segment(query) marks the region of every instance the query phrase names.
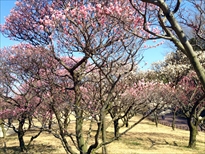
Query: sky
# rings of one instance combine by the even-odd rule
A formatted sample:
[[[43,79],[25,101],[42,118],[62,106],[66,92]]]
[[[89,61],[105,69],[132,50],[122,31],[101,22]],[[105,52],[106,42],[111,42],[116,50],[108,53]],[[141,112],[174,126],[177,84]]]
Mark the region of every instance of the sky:
[[[11,9],[12,9],[15,4],[14,5],[15,1],[16,0],[0,0],[0,24],[3,24],[5,20],[4,20],[5,18],[3,17],[5,17],[9,14]],[[11,39],[5,38],[0,32],[0,48],[4,48],[2,47],[13,45],[18,43],[19,42],[13,41],[9,40]]]
[[[158,61],[160,61],[164,59],[164,57],[168,52],[173,51],[172,49],[168,48],[167,44],[164,44],[155,48],[149,49],[145,51],[143,51],[143,55],[144,57],[140,64],[139,64],[141,69],[144,70],[150,69],[151,63]],[[0,22],[2,25],[5,21],[5,17],[9,15],[10,11],[14,6],[15,4],[15,0],[0,0]],[[10,46],[16,44],[18,44],[18,42],[10,40],[11,39],[5,38],[1,33],[0,35],[0,48],[7,47],[5,46]]]

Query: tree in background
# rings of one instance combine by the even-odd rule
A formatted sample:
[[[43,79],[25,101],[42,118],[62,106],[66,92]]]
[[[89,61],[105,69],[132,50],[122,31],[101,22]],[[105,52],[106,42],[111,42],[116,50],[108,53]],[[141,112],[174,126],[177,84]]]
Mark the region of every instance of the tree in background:
[[[21,151],[27,150],[24,141],[24,136],[26,132],[31,128],[32,123],[32,119],[35,113],[40,105],[42,101],[42,92],[44,87],[36,88],[37,81],[39,72],[42,67],[46,61],[42,57],[44,56],[40,53],[41,49],[39,48],[34,49],[30,45],[26,44],[19,44],[21,45],[5,48],[0,50],[1,59],[0,61],[1,69],[0,67],[1,83],[0,82],[1,91],[0,95],[1,101],[1,106],[4,108],[1,108],[0,117],[5,120],[5,119],[9,119],[8,124],[4,123],[9,127],[13,128],[14,132],[17,132]],[[30,144],[32,140],[38,136],[42,132],[39,128],[39,133],[35,136],[31,137],[31,140],[28,145]]]
[[[118,20],[114,20],[110,17],[120,17],[127,20],[126,22],[136,27],[139,27],[138,33],[143,36],[147,35],[142,30],[140,19],[132,10],[132,8],[127,6],[127,2],[117,2],[108,5],[98,2],[62,1],[52,0],[54,1],[40,0],[35,1],[27,0],[20,0],[16,2],[16,6],[11,10],[11,14],[7,18],[5,24],[1,26],[1,31],[4,35],[16,40],[28,42],[37,48],[43,48],[46,54],[53,58],[59,65],[53,65],[58,67],[48,72],[52,74],[39,77],[42,80],[40,85],[48,85],[42,93],[45,102],[47,93],[49,104],[61,104],[66,102],[71,105],[75,120],[75,126],[74,139],[72,134],[65,131],[61,118],[65,118],[58,109],[56,105],[50,106],[58,121],[59,131],[58,137],[61,141],[66,153],[75,153],[75,149],[81,153],[90,153],[94,151],[98,148],[103,147],[103,153],[107,153],[105,145],[116,139],[116,137],[109,141],[106,140],[105,118],[107,111],[112,105],[110,104],[115,96],[113,96],[115,88],[121,78],[133,70],[133,66],[136,61],[136,55],[144,40],[130,34],[125,31],[122,25],[118,24]],[[84,129],[84,121],[88,113],[91,114],[87,104],[89,103],[82,91],[90,88],[97,79],[99,87],[94,87],[100,91],[96,91],[99,96],[99,100],[91,99],[96,101],[90,105],[94,108],[100,104],[97,114],[100,120],[96,121],[98,129],[95,135],[95,140],[91,142],[87,142]],[[96,78],[92,84],[88,84],[88,73],[98,70],[100,78]],[[75,146],[71,147],[68,143],[66,138],[68,135]],[[119,73],[115,73],[121,68],[129,64],[128,68]],[[102,143],[99,145],[99,133],[102,129]],[[72,95],[71,99],[66,98],[66,93]],[[62,68],[63,74],[59,74],[58,70]],[[70,82],[70,85],[61,84],[65,82]],[[79,55],[79,59],[75,59],[74,55]],[[58,99],[58,95],[62,94],[62,99]],[[106,84],[102,85],[105,80]],[[67,61],[68,57],[71,60]]]
[[[175,91],[175,95],[172,99],[173,121],[173,125],[175,120],[175,114],[177,113],[181,113],[177,116],[182,116],[186,118],[187,122],[190,132],[189,144],[188,146],[192,148],[196,146],[196,136],[197,132],[200,122],[203,122],[204,116],[203,118],[202,112],[204,112],[204,91],[200,82],[197,78],[195,73],[193,72],[193,68],[186,56],[177,51],[167,55],[164,61],[155,63],[154,62],[153,67],[152,78],[160,80],[166,83],[169,82],[174,90]],[[205,63],[204,54],[204,53],[200,51],[197,51],[197,57],[202,65],[203,67]]]
[[[189,142],[188,147],[193,148],[196,146],[196,138],[198,130],[199,124],[202,123],[205,118],[202,114],[205,110],[205,94],[203,89],[196,76],[195,72],[191,71],[188,74],[181,79],[176,87],[176,96],[178,103],[178,112],[179,112],[187,119],[187,123],[189,128],[190,133],[189,138]]]
[[[188,58],[203,86],[205,89],[205,72],[204,68],[201,64],[199,59],[197,58],[197,54],[191,44],[188,37],[184,32],[181,25],[183,22],[186,27],[191,29],[194,33],[200,40],[204,40],[204,1],[202,0],[197,1],[191,0],[185,1],[185,5],[181,5],[182,1],[178,0],[174,4],[173,1],[155,0],[129,0],[132,6],[138,14],[140,14],[143,21],[143,28],[146,32],[150,34],[150,39],[164,39],[173,42],[180,52],[184,53]],[[138,35],[132,29],[128,29],[132,34]],[[150,10],[150,5],[156,8]],[[156,25],[158,25],[158,29],[156,29]],[[196,20],[194,20],[197,19],[197,23]],[[142,9],[143,6],[143,11]]]
[[[183,12],[180,12],[180,18],[182,19],[180,23],[185,27],[188,28],[190,34],[190,32],[191,32],[190,36],[187,34],[190,38],[189,42],[192,44],[193,48],[193,49],[197,51],[197,50],[202,51],[205,49],[205,44],[204,46],[205,40],[205,25],[204,27],[205,21],[205,13],[204,9],[205,5],[205,2],[201,0],[200,1],[188,0],[187,1],[191,7],[188,9],[189,8],[185,8],[185,11],[188,13],[186,17],[185,15],[184,17]]]
[[[143,79],[138,81],[136,84],[134,84],[126,90],[124,95],[126,95],[125,100],[129,102],[129,101],[133,101],[135,102],[134,111],[135,114],[141,114],[145,117],[146,117],[152,114],[153,116],[154,114],[154,120],[156,124],[157,127],[158,125],[158,116],[163,114],[169,111],[167,111],[171,101],[170,98],[172,98],[172,89],[169,83],[164,83],[160,81],[148,80],[147,81],[146,76],[143,81]],[[166,92],[169,91],[169,93]]]

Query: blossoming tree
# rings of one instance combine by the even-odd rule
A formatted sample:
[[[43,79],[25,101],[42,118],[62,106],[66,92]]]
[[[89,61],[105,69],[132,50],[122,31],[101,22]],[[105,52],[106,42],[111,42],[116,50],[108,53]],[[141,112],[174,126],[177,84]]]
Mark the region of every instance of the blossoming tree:
[[[190,133],[189,138],[189,142],[188,146],[192,148],[196,146],[196,138],[198,130],[199,124],[205,120],[205,116],[201,115],[203,114],[201,113],[205,111],[205,94],[203,89],[201,85],[197,79],[195,72],[190,72],[180,80],[176,88],[176,97],[178,101],[179,105],[178,111],[182,113],[186,118]]]
[[[5,120],[10,119],[8,124],[4,123],[6,126],[13,128],[14,132],[17,133],[21,151],[24,151],[26,148],[24,140],[24,136],[27,130],[31,128],[32,123],[32,119],[35,113],[38,112],[38,108],[42,101],[42,87],[37,89],[36,86],[39,71],[41,66],[45,61],[40,54],[40,48],[34,51],[28,44],[21,44],[21,45],[10,47],[4,48],[0,50],[1,60],[1,66],[0,70],[1,80],[1,91],[0,95],[1,101],[1,106],[0,117]],[[36,136],[33,136],[28,144],[42,132],[40,129],[39,132]]]
[[[173,89],[174,89],[175,93],[172,99],[172,109],[174,113],[173,122],[174,125],[175,115],[176,111],[177,112],[187,119],[187,123],[189,128],[190,133],[189,140],[189,144],[188,146],[192,148],[196,146],[196,136],[199,125],[202,122],[204,118],[202,112],[204,112],[204,91],[202,86],[200,82],[197,78],[197,75],[194,73],[193,68],[186,56],[178,51],[171,53],[166,56],[165,61],[154,63],[153,66],[154,69],[153,74],[155,74],[155,78],[164,82],[170,82]],[[200,61],[203,67],[205,64],[204,52],[202,51],[197,51],[197,57]]]
[[[200,40],[204,40],[204,14],[205,16],[204,7],[205,4],[203,0],[194,1],[196,0],[189,0],[185,1],[177,0],[175,4],[173,1],[155,0],[129,0],[132,6],[136,12],[140,14],[143,21],[143,29],[151,35],[151,39],[155,38],[156,39],[164,39],[172,42],[181,52],[187,56],[191,64],[196,72],[198,77],[204,88],[205,88],[205,71],[199,60],[196,55],[197,55],[189,40],[189,34],[186,34],[181,25],[185,25],[185,28],[190,29],[186,32],[192,31]],[[156,26],[157,24],[159,29],[158,33],[156,33]],[[130,28],[130,32],[136,35],[139,35],[134,32]],[[156,8],[151,10],[150,9],[150,5]],[[155,26],[155,28],[152,27]]]
[[[100,135],[96,134],[96,140],[89,146],[85,139],[83,130],[85,115],[87,108],[84,108],[86,98],[83,94],[83,90],[90,88],[82,88],[85,83],[87,78],[86,74],[96,69],[98,69],[103,78],[109,83],[108,92],[105,97],[101,98],[97,101],[102,103],[102,107],[100,109],[100,124],[98,129],[104,127],[106,111],[112,99],[112,93],[116,85],[123,75],[132,71],[135,62],[137,53],[144,40],[145,39],[140,39],[124,30],[124,25],[117,22],[119,21],[112,18],[114,17],[126,19],[126,23],[135,28],[136,33],[138,32],[140,36],[146,37],[147,34],[142,29],[142,25],[141,18],[134,12],[132,7],[128,6],[128,2],[120,1],[114,1],[108,4],[100,1],[88,2],[90,1],[67,1],[51,0],[53,1],[41,0],[34,1],[32,0],[18,0],[15,7],[11,10],[11,14],[6,19],[6,23],[1,26],[1,32],[6,36],[16,40],[28,42],[29,43],[36,47],[44,48],[48,52],[47,54],[53,58],[65,72],[63,76],[72,83],[64,89],[72,93],[72,110],[75,114],[75,140],[70,139],[76,144],[76,149],[81,153],[90,153],[96,149],[110,143],[106,141],[106,138],[103,139],[100,145],[97,139]],[[65,139],[65,135],[69,135],[64,132],[61,128],[59,136],[67,153],[75,153],[75,152]],[[119,61],[122,61],[116,65],[118,69],[130,63],[131,64],[128,68],[119,74],[115,74],[115,70],[111,68]],[[57,101],[57,91],[53,96],[50,89],[46,90],[49,94],[50,102]],[[65,60],[65,57],[69,57],[72,62],[72,65]],[[61,78],[55,70],[55,69],[51,72]],[[73,56],[77,56],[81,57],[76,60]],[[50,83],[56,88],[57,84]],[[104,148],[104,153],[106,153],[106,148]],[[63,91],[59,92],[63,95]],[[101,135],[105,137],[105,134]]]

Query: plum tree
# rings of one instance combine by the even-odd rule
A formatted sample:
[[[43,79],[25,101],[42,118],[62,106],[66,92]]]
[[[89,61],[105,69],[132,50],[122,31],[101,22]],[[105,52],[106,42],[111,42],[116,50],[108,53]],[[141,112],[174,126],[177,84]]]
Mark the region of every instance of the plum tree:
[[[102,132],[103,139],[101,144],[99,144],[99,130],[96,134],[96,140],[88,148],[88,142],[85,140],[83,127],[86,112],[88,109],[85,104],[86,100],[82,90],[89,89],[85,86],[88,78],[87,75],[94,70],[100,71],[101,77],[108,83],[107,90],[104,97],[99,96],[100,100],[97,100],[97,104],[101,102],[101,107],[98,111],[101,119],[98,130],[105,126],[105,120],[106,112],[113,98],[112,95],[116,85],[122,77],[131,71],[136,60],[136,56],[140,46],[143,44],[144,40],[137,37],[125,31],[122,24],[118,24],[118,20],[113,20],[113,17],[119,17],[126,19],[126,23],[130,23],[133,27],[139,27],[138,34],[145,36],[145,32],[141,30],[141,25],[140,18],[133,12],[133,8],[127,6],[127,2],[119,2],[115,1],[107,5],[100,1],[91,2],[87,1],[77,1],[39,0],[35,1],[31,0],[18,0],[15,7],[11,10],[11,14],[6,19],[6,23],[1,26],[1,32],[6,36],[16,40],[28,42],[37,48],[43,48],[49,56],[53,58],[58,65],[54,65],[59,67],[63,70],[64,74],[59,75],[59,72],[54,72],[60,68],[51,69],[53,76],[46,75],[42,82],[43,85],[46,80],[49,86],[42,94],[49,94],[48,100],[52,105],[52,102],[57,102],[58,94],[62,93],[62,100],[58,100],[62,103],[62,101],[69,102],[75,115],[75,140],[71,137],[72,142],[75,143],[76,150],[82,153],[92,153],[96,148],[104,147],[104,153],[106,153],[105,145],[114,140],[106,141],[105,128]],[[59,127],[60,132],[59,137],[67,153],[76,153],[66,141],[65,136],[70,134],[64,133],[63,127]],[[116,70],[130,63],[128,68],[120,73],[116,74]],[[55,106],[51,107],[56,117],[60,114]],[[56,85],[57,80],[51,78],[60,78],[64,76],[64,80],[62,80]],[[63,93],[62,86],[67,92],[67,97],[63,99]],[[69,86],[65,87],[64,81],[70,81]],[[58,125],[61,126],[61,115],[58,118]],[[72,95],[72,99],[67,101],[70,92]],[[79,59],[74,59],[77,54]],[[116,65],[115,69],[111,68]],[[68,57],[71,61],[67,61]],[[104,80],[100,80],[99,84]],[[57,93],[60,88],[61,90]]]

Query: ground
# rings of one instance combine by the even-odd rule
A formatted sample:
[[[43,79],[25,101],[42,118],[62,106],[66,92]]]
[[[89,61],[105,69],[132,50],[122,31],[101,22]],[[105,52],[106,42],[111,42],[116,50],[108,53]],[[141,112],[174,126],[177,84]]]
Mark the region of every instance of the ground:
[[[108,145],[108,154],[157,154],[161,153],[165,154],[171,154],[175,153],[184,154],[205,154],[205,133],[200,131],[197,137],[197,145],[196,149],[191,149],[187,148],[188,142],[189,132],[185,130],[177,129],[174,132],[170,127],[159,124],[158,128],[156,128],[154,123],[148,120],[144,120],[124,136],[120,139]],[[47,132],[43,132],[33,143],[28,152],[30,154],[39,154],[43,153],[48,154],[46,153],[53,154],[63,154],[65,153],[60,141]],[[2,139],[0,139],[0,153],[18,154],[19,148],[18,149],[17,135],[13,134],[7,138],[7,147],[5,150],[2,145]],[[26,135],[25,139],[27,142],[31,135],[36,132],[30,132]],[[113,129],[112,127],[107,130],[111,133]],[[131,119],[131,123],[136,120],[135,118]],[[101,154],[101,149],[97,152]],[[122,128],[125,129],[127,128]]]

